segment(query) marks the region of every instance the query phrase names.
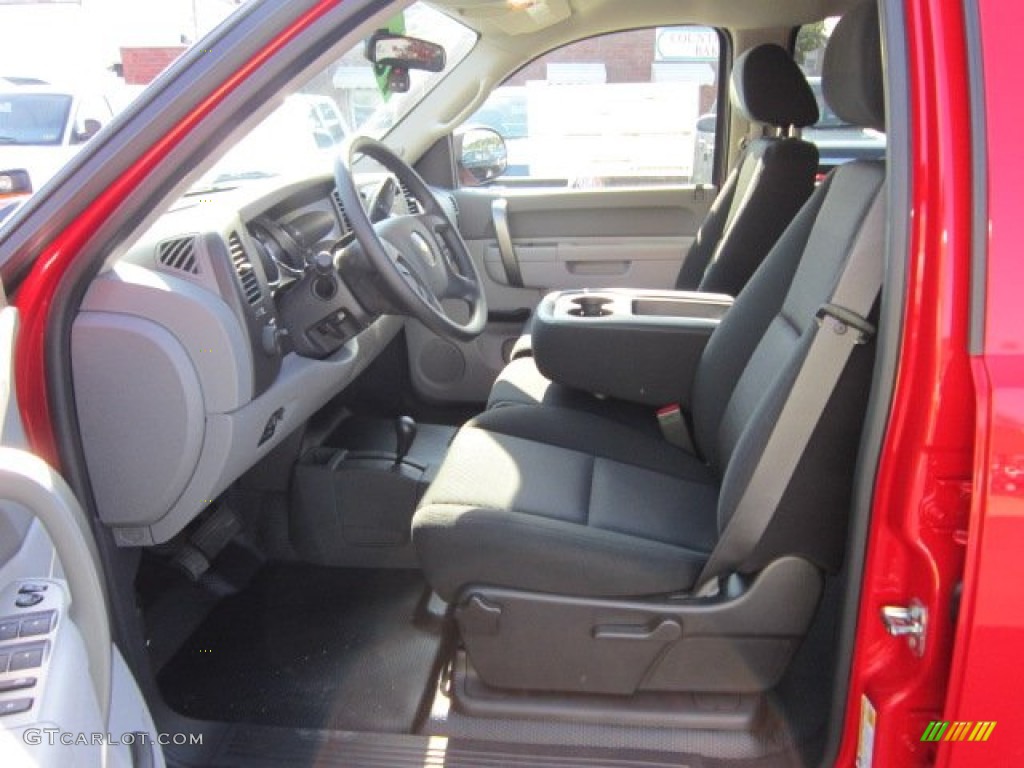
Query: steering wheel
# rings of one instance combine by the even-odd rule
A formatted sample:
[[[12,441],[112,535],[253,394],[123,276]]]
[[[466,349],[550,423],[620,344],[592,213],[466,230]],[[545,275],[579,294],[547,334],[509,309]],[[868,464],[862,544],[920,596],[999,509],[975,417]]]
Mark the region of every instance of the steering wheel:
[[[472,340],[483,331],[487,318],[487,306],[479,273],[458,230],[424,180],[411,167],[384,144],[364,136],[354,136],[342,149],[334,165],[338,192],[354,233],[368,261],[380,276],[392,300],[402,312],[415,318],[440,335],[464,341]],[[353,163],[360,156],[366,156],[378,162],[412,193],[424,211],[395,216],[373,223],[365,210],[354,180]],[[449,316],[441,302],[446,299],[461,300],[469,306],[469,318],[462,323]]]

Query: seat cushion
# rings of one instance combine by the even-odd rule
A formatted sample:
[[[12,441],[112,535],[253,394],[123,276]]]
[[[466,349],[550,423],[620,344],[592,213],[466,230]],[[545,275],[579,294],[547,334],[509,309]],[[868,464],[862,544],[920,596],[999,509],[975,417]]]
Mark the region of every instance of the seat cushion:
[[[453,601],[463,586],[475,584],[580,596],[639,596],[670,593],[691,588],[716,540],[717,480],[705,465],[661,440],[597,415],[564,409],[509,406],[487,412],[465,425],[455,438],[446,459],[413,519],[413,539],[429,582],[445,600]]]
[[[554,383],[540,372],[533,356],[512,359],[499,375],[492,387],[487,404],[488,410],[517,405],[541,405],[595,414],[641,432],[652,438],[658,438],[661,434],[654,411],[650,406],[609,398],[601,398],[593,394]]]

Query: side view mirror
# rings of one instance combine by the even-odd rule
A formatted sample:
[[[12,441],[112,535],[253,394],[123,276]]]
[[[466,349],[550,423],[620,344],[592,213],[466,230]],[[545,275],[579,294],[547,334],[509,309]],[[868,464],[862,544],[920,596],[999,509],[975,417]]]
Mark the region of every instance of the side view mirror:
[[[478,186],[502,175],[507,169],[508,163],[507,148],[503,137],[493,129],[485,127],[470,127],[456,133],[453,138],[455,143],[454,149],[461,183],[467,186]]]
[[[72,138],[74,143],[83,143],[89,140],[101,129],[102,125],[98,120],[86,118],[80,124],[75,127]]]
[[[699,118],[696,124],[696,131],[703,133],[716,133],[717,115],[713,114],[707,114]]]

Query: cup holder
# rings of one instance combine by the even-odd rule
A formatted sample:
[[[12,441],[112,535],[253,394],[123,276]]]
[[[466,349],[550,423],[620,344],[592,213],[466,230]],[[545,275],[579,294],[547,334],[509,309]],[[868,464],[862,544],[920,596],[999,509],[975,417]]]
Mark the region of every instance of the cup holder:
[[[608,297],[594,296],[581,296],[572,299],[573,307],[568,310],[568,314],[577,317],[597,317],[608,316],[612,314],[611,310],[606,308],[606,305],[612,303],[612,299]]]

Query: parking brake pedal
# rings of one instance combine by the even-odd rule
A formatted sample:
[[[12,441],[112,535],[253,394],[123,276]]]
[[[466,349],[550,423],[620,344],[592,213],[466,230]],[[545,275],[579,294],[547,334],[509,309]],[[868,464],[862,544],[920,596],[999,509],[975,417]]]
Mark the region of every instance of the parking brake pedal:
[[[173,558],[174,564],[188,575],[192,580],[197,581],[210,567],[212,561],[242,529],[241,521],[229,506],[221,504],[196,530]]]

